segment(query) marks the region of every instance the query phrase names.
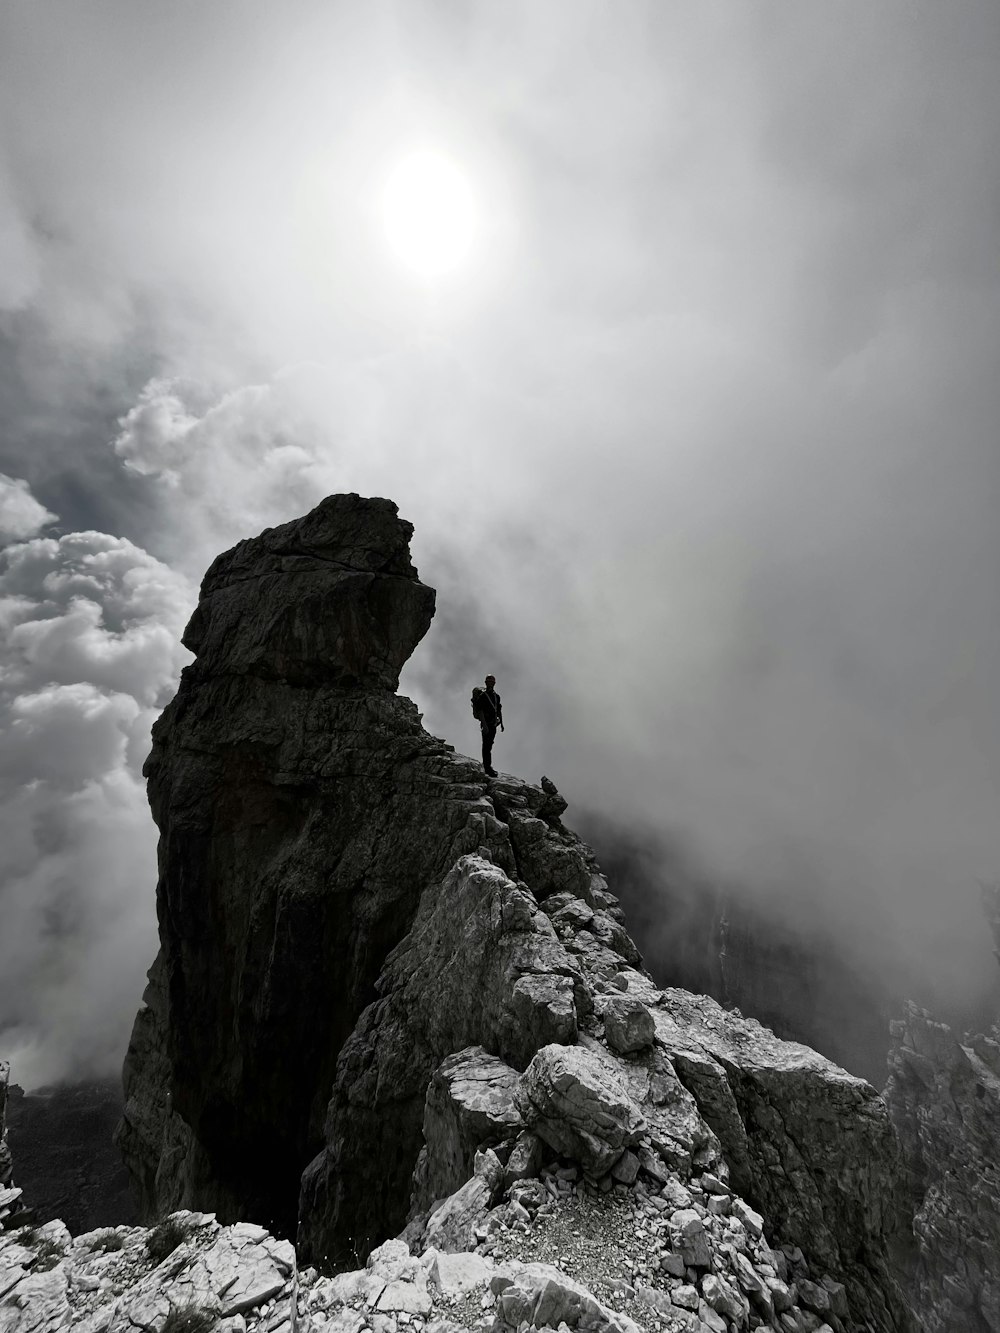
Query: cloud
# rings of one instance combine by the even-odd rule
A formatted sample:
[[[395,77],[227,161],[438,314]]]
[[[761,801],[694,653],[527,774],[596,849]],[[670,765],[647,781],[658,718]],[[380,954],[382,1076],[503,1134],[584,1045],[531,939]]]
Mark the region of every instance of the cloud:
[[[284,6],[203,7],[183,25],[151,9],[114,3],[97,16],[60,4],[57,29],[29,7],[7,15],[0,70],[3,243],[16,266],[0,321],[23,393],[9,430],[37,495],[76,527],[103,526],[94,505],[157,559],[135,565],[150,611],[121,636],[125,582],[95,575],[96,548],[25,547],[23,588],[7,566],[11,698],[83,685],[154,708],[177,660],[156,626],[179,623],[170,571],[194,582],[218,551],[341,490],[390,495],[415,525],[415,561],[439,592],[437,621],[403,677],[433,729],[474,750],[467,693],[492,668],[512,719],[495,757],[503,767],[558,780],[571,800],[682,841],[708,874],[768,895],[781,915],[809,914],[866,968],[972,987],[995,966],[979,927],[975,880],[996,878],[1000,738],[994,695],[1000,660],[995,608],[999,296],[993,241],[996,5],[975,0],[958,12],[930,3],[729,12],[648,4],[370,5],[362,11],[295,0]],[[475,266],[433,287],[406,279],[387,260],[376,202],[385,171],[419,140],[463,162],[488,222]],[[109,386],[79,448],[71,387],[84,364],[88,386]],[[101,754],[133,725],[112,709]],[[114,444],[96,466],[98,420]],[[19,727],[41,726],[26,703]]]
[[[0,618],[5,649],[0,694],[0,1044],[17,1065],[19,1080],[30,1087],[86,1073],[116,1073],[143,976],[155,950],[155,836],[140,770],[149,746],[149,728],[173,689],[186,654],[177,641],[194,593],[185,579],[126,540],[91,531],[15,543],[0,553]]]
[[[55,516],[35,499],[26,482],[0,473],[0,543],[23,540],[37,534],[42,528],[55,521]]]

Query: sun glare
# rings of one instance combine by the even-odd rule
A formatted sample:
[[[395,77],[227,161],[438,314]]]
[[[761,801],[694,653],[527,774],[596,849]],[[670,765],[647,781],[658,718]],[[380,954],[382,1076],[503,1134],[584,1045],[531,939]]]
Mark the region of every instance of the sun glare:
[[[436,277],[459,267],[469,257],[476,230],[476,208],[468,182],[460,168],[443,155],[427,150],[411,154],[396,166],[387,180],[383,196],[383,217],[386,236],[395,255],[407,267],[421,277]]]

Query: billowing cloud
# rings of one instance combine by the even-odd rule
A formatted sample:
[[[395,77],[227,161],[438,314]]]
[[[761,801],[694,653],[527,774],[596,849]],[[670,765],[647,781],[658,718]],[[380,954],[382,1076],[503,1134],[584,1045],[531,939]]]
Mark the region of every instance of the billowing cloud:
[[[155,948],[155,838],[141,777],[152,722],[172,691],[186,655],[177,640],[193,596],[186,580],[125,539],[90,531],[12,544],[0,556],[0,619],[5,644],[0,699],[0,1042],[17,1064],[19,1080],[30,1087],[86,1072],[112,1073],[119,1065],[136,993]]]
[[[0,473],[0,544],[32,537],[47,525],[55,521],[55,516],[36,500],[25,481]]]
[[[861,966],[968,991],[995,967],[977,920],[976,881],[997,876],[1000,735],[994,697],[1000,662],[996,609],[1000,292],[994,245],[997,5],[973,0],[958,12],[926,0],[778,10],[575,0],[454,7],[388,0],[359,9],[298,0],[279,6],[204,6],[178,26],[168,11],[113,2],[98,15],[52,0],[58,24],[23,6],[0,18],[0,253],[16,265],[0,279],[0,369],[20,392],[9,428],[19,474],[74,527],[105,526],[90,515],[100,495],[113,530],[154,554],[139,601],[172,569],[195,581],[218,551],[340,489],[392,496],[415,526],[414,558],[439,593],[437,621],[403,678],[434,729],[472,750],[469,686],[493,669],[512,720],[495,758],[513,771],[554,776],[572,801],[683,843],[707,874],[770,896],[776,911],[820,923]],[[88,594],[82,554],[61,543],[45,572],[25,549],[23,589],[8,566],[13,661],[7,669],[21,736],[48,717],[105,717],[101,754],[130,726],[115,697],[153,708],[155,661],[177,665],[156,627],[177,615],[166,602],[121,639],[110,589]],[[435,285],[402,275],[384,247],[379,185],[401,153],[428,144],[460,161],[485,221],[473,264]],[[58,702],[45,692],[87,685],[105,703]]]

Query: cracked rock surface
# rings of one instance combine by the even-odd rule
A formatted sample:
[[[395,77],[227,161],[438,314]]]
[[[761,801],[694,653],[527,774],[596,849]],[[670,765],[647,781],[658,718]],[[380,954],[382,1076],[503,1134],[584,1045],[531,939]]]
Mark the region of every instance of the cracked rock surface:
[[[297,1275],[294,1251],[288,1242],[278,1241],[256,1225],[244,1223],[223,1229],[211,1215],[180,1211],[152,1230],[133,1227],[106,1228],[73,1238],[59,1221],[0,1234],[0,1330],[4,1333],[56,1333],[62,1329],[85,1333],[157,1333],[171,1318],[182,1327],[181,1317],[201,1316],[202,1327],[232,1333],[291,1333],[296,1313]]]

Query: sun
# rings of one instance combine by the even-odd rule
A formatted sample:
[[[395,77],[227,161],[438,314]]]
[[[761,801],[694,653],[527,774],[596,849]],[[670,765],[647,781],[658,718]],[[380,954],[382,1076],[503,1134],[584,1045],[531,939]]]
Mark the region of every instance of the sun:
[[[382,196],[383,223],[388,242],[396,258],[419,277],[435,278],[458,268],[470,257],[477,228],[477,213],[472,191],[463,171],[445,155],[431,150],[421,150],[411,154],[399,162],[389,174]]]

